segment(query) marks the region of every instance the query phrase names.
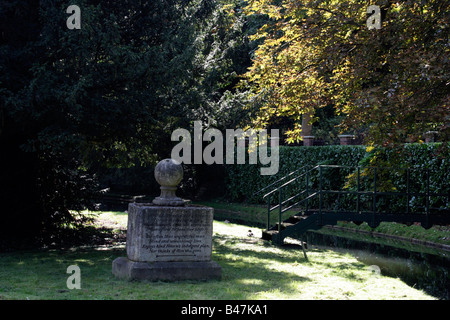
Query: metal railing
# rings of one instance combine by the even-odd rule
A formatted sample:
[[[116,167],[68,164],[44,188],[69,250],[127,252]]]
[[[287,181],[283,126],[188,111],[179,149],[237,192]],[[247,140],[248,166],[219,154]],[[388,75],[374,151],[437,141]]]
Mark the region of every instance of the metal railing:
[[[428,217],[433,211],[449,213],[449,193],[448,182],[443,181],[445,192],[431,192],[430,175],[430,170],[421,168],[371,167],[328,165],[318,165],[314,167],[303,167],[274,182],[256,193],[256,195],[278,184],[279,185],[263,195],[263,199],[267,199],[267,231],[271,224],[271,211],[278,210],[278,231],[281,231],[283,213],[294,208],[297,208],[307,214],[315,212],[319,214],[319,223],[324,212],[369,214],[373,217],[383,213],[422,213]],[[337,177],[343,178],[341,174],[333,176],[325,177],[325,172],[332,169],[343,170],[348,170],[348,174],[344,180],[337,179],[337,190],[333,190],[330,181]],[[330,208],[330,196],[337,196],[335,203],[339,201],[339,196],[349,207],[353,202],[353,209],[343,209],[339,202],[334,210]],[[288,194],[287,189],[299,180],[304,181],[304,189],[299,192],[294,188],[294,194]],[[411,172],[425,172],[421,174],[414,174],[414,178],[421,181],[414,184],[411,180]],[[384,197],[392,197],[397,200],[391,204],[387,201],[379,201]],[[272,207],[272,201],[274,195],[279,195],[276,204]],[[402,205],[399,198],[405,197]]]

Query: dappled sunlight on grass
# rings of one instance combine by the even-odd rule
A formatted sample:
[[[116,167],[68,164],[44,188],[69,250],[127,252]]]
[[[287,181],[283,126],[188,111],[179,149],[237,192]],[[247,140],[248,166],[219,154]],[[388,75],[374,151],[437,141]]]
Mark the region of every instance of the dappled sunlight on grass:
[[[97,212],[83,211],[82,214],[91,215],[95,215],[97,218],[93,224],[95,226],[111,228],[116,230],[121,229],[125,229],[127,226],[128,213],[125,211],[107,211]]]
[[[244,285],[262,285],[263,283],[264,282],[260,279],[241,279],[237,281],[241,283]]]
[[[407,286],[397,279],[390,279],[373,274],[368,267],[349,254],[338,253],[330,250],[316,249],[308,250],[308,261],[304,257],[301,249],[277,247],[261,240],[249,242],[246,234],[248,227],[237,226],[235,230],[232,224],[215,223],[215,232],[214,242],[217,261],[225,267],[229,266],[234,269],[247,268],[247,278],[234,280],[236,285],[247,283],[248,279],[259,280],[252,287],[252,292],[246,295],[246,299],[404,299],[413,299],[430,298],[418,291]],[[394,281],[397,285],[384,287],[385,292],[378,290],[375,284],[384,281],[389,282]],[[253,228],[253,234],[259,231]],[[368,292],[367,287],[373,288]]]
[[[199,281],[163,282],[130,282],[118,279],[111,274],[112,261],[117,257],[126,256],[124,245],[87,248],[82,247],[65,250],[25,251],[0,254],[0,299],[165,299],[215,299],[227,300],[264,299],[431,299],[433,298],[408,286],[398,279],[375,275],[363,264],[350,255],[329,250],[315,248],[308,250],[308,259],[304,258],[302,250],[295,246],[278,247],[260,239],[261,229],[214,221],[213,248],[212,259],[222,266],[222,279],[206,282]],[[66,286],[67,275],[66,268],[74,264],[79,266],[81,271],[81,290],[68,290]],[[122,213],[109,212],[99,215],[99,219],[126,218]],[[126,228],[126,219],[117,221],[117,228]]]

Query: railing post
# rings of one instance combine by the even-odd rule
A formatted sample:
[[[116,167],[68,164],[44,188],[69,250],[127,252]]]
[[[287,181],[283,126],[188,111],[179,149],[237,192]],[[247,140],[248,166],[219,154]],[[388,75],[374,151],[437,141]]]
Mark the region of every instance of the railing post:
[[[267,210],[267,231],[269,230],[270,226],[270,213],[271,209],[270,208],[271,204],[270,199],[271,201],[271,195],[270,193],[268,197]]]
[[[360,168],[358,165],[357,170],[357,202],[356,209],[357,213],[360,213]]]
[[[410,200],[410,190],[409,186],[410,180],[410,171],[408,167],[407,169],[407,178],[406,185],[407,191],[406,189],[407,195],[407,201],[406,206],[407,204],[406,210],[407,214],[409,214],[410,208],[409,204]]]
[[[322,212],[322,203],[323,199],[322,192],[322,166],[319,166],[319,178],[320,176],[319,185],[319,218],[320,224],[321,226],[323,221]]]
[[[373,198],[373,212],[375,215],[376,211],[376,181],[377,169],[378,168],[374,167],[374,181]]]
[[[306,173],[306,197],[308,198],[309,196],[309,169]],[[309,203],[308,205],[309,200],[307,199],[306,200],[306,213],[308,213],[309,207]]]
[[[428,168],[426,169],[427,177],[426,198],[426,212],[425,221],[424,225],[421,225],[426,229],[427,229],[431,227],[429,218],[430,204],[430,172]]]
[[[281,224],[282,208],[282,187],[280,187],[279,190],[279,218],[278,231],[280,234],[281,230]]]
[[[428,167],[426,170],[427,174],[427,182],[426,199],[426,208],[427,220],[428,218],[429,213],[430,199],[430,175]]]

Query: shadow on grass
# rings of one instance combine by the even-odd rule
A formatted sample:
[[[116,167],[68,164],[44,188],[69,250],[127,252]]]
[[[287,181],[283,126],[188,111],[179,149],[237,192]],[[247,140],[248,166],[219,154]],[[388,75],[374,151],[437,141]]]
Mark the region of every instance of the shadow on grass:
[[[112,262],[116,257],[127,256],[124,247],[112,247],[82,248],[23,251],[0,254],[0,267],[2,275],[0,279],[0,299],[156,299],[218,299],[241,300],[257,298],[258,293],[265,292],[271,292],[295,295],[297,288],[293,283],[299,283],[311,280],[305,276],[300,276],[290,272],[277,270],[275,265],[271,267],[273,260],[285,263],[294,262],[293,258],[284,259],[275,253],[257,252],[250,250],[236,250],[231,243],[221,244],[215,240],[214,245],[216,251],[213,255],[213,260],[219,263],[223,269],[223,275],[222,280],[205,282],[200,281],[160,282],[153,283],[128,281],[117,279],[111,274]],[[81,290],[68,290],[66,284],[69,275],[66,271],[69,265],[79,265],[81,272]]]
[[[216,235],[214,241],[215,253],[212,258],[222,266],[223,277],[222,280],[226,291],[231,294],[228,299],[253,299],[258,298],[258,294],[266,292],[272,292],[275,296],[280,293],[284,294],[293,295],[297,292],[297,284],[313,281],[307,276],[299,275],[293,272],[279,268],[280,264],[298,263],[302,258],[285,257],[281,256],[275,252],[257,251],[250,249],[240,249],[238,246],[234,247],[234,243],[225,237]]]
[[[282,247],[277,247],[266,241],[259,240],[259,246],[267,249],[265,250],[245,249],[243,250],[237,247],[233,249],[234,244],[245,242],[246,239],[235,239],[222,235],[216,235],[214,242],[219,257],[223,255],[224,258],[217,261],[231,268],[235,268],[240,265],[245,268],[253,269],[261,284],[267,283],[267,287],[272,286],[286,293],[295,293],[292,289],[304,282],[313,282],[317,281],[316,276],[309,274],[307,270],[314,268],[322,270],[332,276],[338,277],[349,281],[362,282],[367,279],[358,274],[360,271],[367,270],[367,266],[363,263],[326,255],[324,259],[313,259],[313,261],[305,259],[301,245],[291,243]],[[319,249],[310,249],[309,254],[325,252],[328,250]],[[230,259],[230,256],[235,257]]]

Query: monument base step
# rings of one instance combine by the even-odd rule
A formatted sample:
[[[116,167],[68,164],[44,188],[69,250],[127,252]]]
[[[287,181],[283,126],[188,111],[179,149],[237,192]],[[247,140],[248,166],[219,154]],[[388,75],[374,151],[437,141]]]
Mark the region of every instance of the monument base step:
[[[121,257],[114,260],[112,266],[112,273],[116,276],[123,279],[132,280],[163,281],[199,280],[220,280],[222,272],[220,265],[213,261],[203,262],[138,262],[130,260],[125,257]]]

